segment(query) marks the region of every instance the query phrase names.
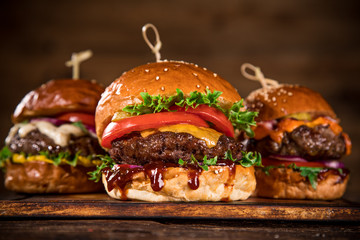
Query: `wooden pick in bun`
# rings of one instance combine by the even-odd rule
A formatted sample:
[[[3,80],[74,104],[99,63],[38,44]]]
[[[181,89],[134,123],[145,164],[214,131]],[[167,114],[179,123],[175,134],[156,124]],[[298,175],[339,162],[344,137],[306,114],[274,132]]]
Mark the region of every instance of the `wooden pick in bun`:
[[[96,192],[103,190],[103,185],[89,180],[88,172],[95,170],[100,161],[97,155],[105,153],[99,144],[95,132],[95,124],[94,115],[96,106],[105,88],[93,81],[77,79],[60,79],[49,81],[26,95],[18,105],[12,117],[14,125],[11,129],[6,140],[6,146],[1,150],[0,167],[5,168],[5,187],[13,191],[28,193],[73,193]]]
[[[246,98],[247,109],[259,112],[257,119],[257,125],[254,129],[255,135],[249,142],[249,149],[260,152],[263,157],[263,168],[257,166],[256,173],[257,186],[255,195],[262,197],[296,199],[320,199],[327,200],[339,198],[344,194],[349,177],[349,172],[339,160],[351,153],[351,143],[347,134],[343,132],[335,113],[323,97],[318,93],[304,86],[285,84],[279,84],[273,80],[264,78],[259,68],[247,64],[242,70],[245,76],[251,79],[245,71],[247,67],[252,69],[264,87],[254,91]]]

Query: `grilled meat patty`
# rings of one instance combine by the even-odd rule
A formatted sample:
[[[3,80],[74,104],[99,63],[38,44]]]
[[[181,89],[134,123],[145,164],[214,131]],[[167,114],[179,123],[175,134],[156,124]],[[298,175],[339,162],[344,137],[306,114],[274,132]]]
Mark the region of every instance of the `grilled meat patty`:
[[[15,153],[20,153],[22,152],[28,154],[37,155],[41,151],[48,151],[52,155],[56,155],[62,152],[70,152],[71,155],[75,155],[79,151],[81,156],[86,156],[94,154],[105,154],[104,150],[100,147],[97,139],[88,135],[71,139],[68,146],[62,147],[56,144],[52,139],[47,136],[43,134],[38,130],[34,130],[29,133],[24,137],[22,138],[17,134],[12,138],[8,146],[11,151]]]
[[[160,160],[166,163],[175,163],[177,164],[180,158],[185,161],[189,161],[192,154],[200,163],[205,155],[209,158],[217,156],[221,159],[229,149],[231,151],[233,158],[240,159],[242,158],[243,145],[232,138],[222,135],[219,139],[216,146],[210,148],[206,145],[205,141],[197,138],[187,133],[162,132],[158,132],[144,138],[138,133],[131,134],[124,138],[114,140],[112,143],[112,147],[109,153],[112,158],[119,163],[135,165],[143,165],[147,163]]]
[[[281,155],[298,156],[306,159],[310,161],[321,160],[339,159],[346,154],[346,148],[345,141],[342,135],[335,135],[328,126],[319,125],[313,128],[303,125],[290,132],[285,132],[281,144],[274,141],[269,137],[259,140],[251,139],[249,145],[249,150],[258,151],[264,156],[273,155]]]

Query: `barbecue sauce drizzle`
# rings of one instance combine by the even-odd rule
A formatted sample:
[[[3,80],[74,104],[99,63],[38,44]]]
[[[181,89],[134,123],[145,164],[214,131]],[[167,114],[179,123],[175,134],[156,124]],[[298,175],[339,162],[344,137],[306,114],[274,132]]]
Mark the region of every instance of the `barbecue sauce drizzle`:
[[[151,186],[154,191],[160,191],[164,186],[164,173],[168,167],[179,167],[179,165],[171,163],[156,162],[152,162],[147,164],[143,166],[133,166],[125,164],[115,165],[113,169],[107,168],[103,169],[105,176],[107,184],[107,188],[109,192],[117,187],[121,192],[121,200],[127,200],[126,193],[126,185],[132,181],[134,175],[141,172],[144,172],[146,176],[150,178]],[[199,166],[195,164],[186,164],[185,166],[181,166],[189,170],[188,175],[188,186],[193,190],[198,189],[200,184],[199,177],[204,170]],[[216,165],[219,166],[228,166],[229,170],[229,176],[228,181],[226,184],[227,187],[232,187],[234,178],[235,178],[236,168],[235,162],[228,160],[219,160]]]

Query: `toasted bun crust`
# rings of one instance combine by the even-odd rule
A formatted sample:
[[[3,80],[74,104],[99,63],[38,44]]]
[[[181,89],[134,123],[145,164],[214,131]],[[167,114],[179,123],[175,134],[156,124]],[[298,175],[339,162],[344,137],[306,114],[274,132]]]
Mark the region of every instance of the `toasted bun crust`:
[[[214,73],[206,69],[193,64],[181,62],[169,61],[162,61],[164,62],[151,63],[137,67],[125,73],[119,78],[114,81],[111,85],[107,87],[97,107],[95,120],[96,122],[96,131],[100,140],[105,128],[110,122],[114,114],[128,105],[133,105],[137,103],[141,103],[142,99],[140,95],[141,92],[147,92],[151,95],[171,96],[176,95],[176,89],[179,88],[187,95],[192,91],[205,92],[207,88],[212,91],[216,90],[224,93],[219,98],[219,104],[225,108],[229,108],[234,103],[241,99],[235,88],[231,84]]]
[[[245,200],[252,194],[256,186],[254,171],[254,167],[249,167],[245,168],[237,164],[235,176],[232,177],[228,167],[218,166],[211,166],[208,171],[203,171],[199,177],[199,188],[193,191],[188,185],[188,179],[189,169],[178,167],[171,167],[167,169],[164,174],[164,187],[159,191],[153,191],[150,183],[150,179],[142,172],[135,174],[132,181],[126,185],[124,191],[118,188],[113,189],[111,192],[108,192],[107,184],[105,174],[103,174],[103,181],[106,190],[111,197],[118,199],[123,199],[124,197],[128,199],[148,201],[154,202],[167,201],[226,201]],[[127,196],[122,196],[123,193]]]
[[[266,89],[261,88],[250,93],[246,100],[246,105],[249,110],[259,112],[257,120],[260,121],[264,121],[278,119],[290,114],[306,112],[311,113],[323,114],[324,115],[329,116],[335,119],[336,115],[333,110],[323,97],[318,93],[306,87],[295,85],[280,85],[277,87],[269,87]]]
[[[6,188],[12,191],[35,194],[46,193],[77,193],[98,192],[103,191],[103,185],[89,180],[88,177],[87,172],[95,170],[94,168],[89,168],[81,166],[73,167],[69,165],[63,165],[57,166],[45,162],[37,161],[30,162],[26,162],[22,164],[16,164],[10,162],[6,164],[5,185]]]
[[[269,175],[266,175],[265,172],[257,168],[255,172],[257,184],[254,196],[272,198],[295,199],[306,199],[329,200],[337,199],[342,197],[346,189],[347,183],[349,179],[349,174],[342,180],[340,176],[329,171],[325,173],[324,179],[318,182],[317,189],[313,189],[309,181],[298,172],[288,168],[275,168],[269,170]]]
[[[30,118],[41,116],[53,116],[61,113],[72,112],[81,112],[93,114],[95,110],[104,88],[95,82],[95,81],[67,79],[62,79],[58,80],[52,80],[44,84],[38,88],[30,92],[24,97],[15,110],[12,117],[12,122],[17,123]]]

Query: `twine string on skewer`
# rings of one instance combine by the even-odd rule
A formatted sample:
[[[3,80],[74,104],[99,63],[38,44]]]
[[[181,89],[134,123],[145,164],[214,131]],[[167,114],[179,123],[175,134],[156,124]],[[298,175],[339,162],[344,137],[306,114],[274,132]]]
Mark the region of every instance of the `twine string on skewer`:
[[[275,87],[279,85],[278,81],[264,77],[263,73],[262,73],[260,68],[248,63],[244,63],[241,67],[241,71],[243,76],[249,80],[258,81],[261,83],[262,87],[266,89],[267,88],[271,86],[273,86]],[[248,73],[247,70],[248,69],[249,69],[254,72],[254,75]]]
[[[157,29],[153,24],[149,23],[147,24],[145,24],[142,28],[142,34],[145,41],[151,50],[155,55],[156,59],[156,62],[160,62],[161,60],[160,50],[162,46],[162,43],[161,43],[159,34]],[[154,31],[155,35],[155,44],[153,45],[149,40],[147,34],[147,30],[150,28]]]

